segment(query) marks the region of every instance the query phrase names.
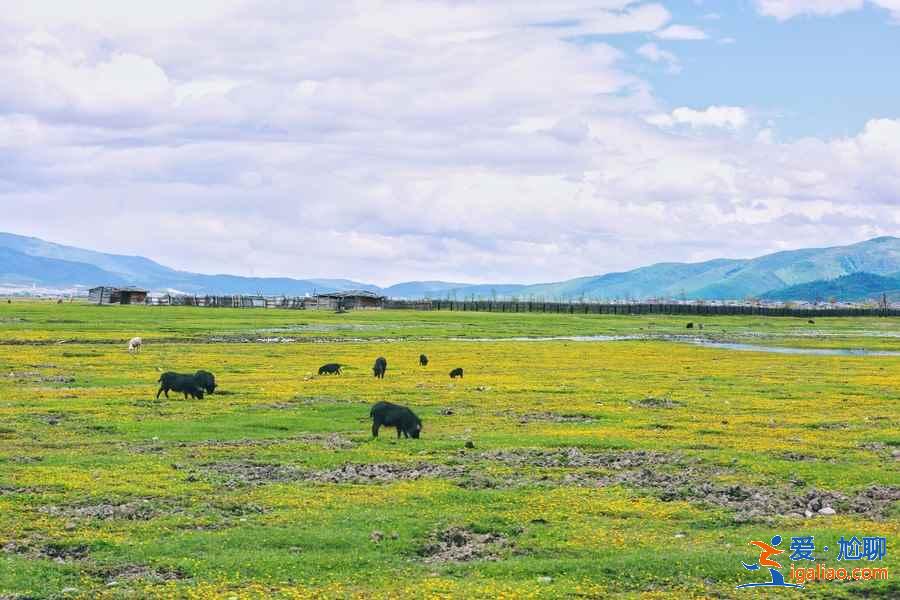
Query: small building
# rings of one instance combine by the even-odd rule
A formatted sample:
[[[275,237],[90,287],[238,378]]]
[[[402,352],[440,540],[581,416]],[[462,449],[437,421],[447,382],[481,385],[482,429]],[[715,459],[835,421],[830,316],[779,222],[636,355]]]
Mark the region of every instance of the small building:
[[[126,287],[122,288],[105,286],[100,286],[89,289],[89,301],[98,304],[143,304],[147,301],[148,291],[132,287]]]
[[[381,309],[384,305],[385,297],[367,290],[351,290],[347,291],[335,292],[317,294],[315,304],[316,308],[321,308],[337,310],[366,309]]]

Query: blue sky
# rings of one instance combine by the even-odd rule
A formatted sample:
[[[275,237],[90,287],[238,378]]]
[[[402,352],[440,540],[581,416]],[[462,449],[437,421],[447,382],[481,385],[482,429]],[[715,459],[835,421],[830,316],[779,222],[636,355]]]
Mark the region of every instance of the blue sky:
[[[750,1],[693,3],[684,1],[670,5],[676,20],[701,27],[710,37],[710,43],[684,41],[661,44],[678,56],[683,68],[678,75],[667,74],[663,68],[641,68],[658,95],[673,107],[716,104],[749,106],[763,118],[771,118],[783,137],[855,135],[871,117],[896,118],[900,112],[900,26],[892,23],[887,10],[870,5],[861,10],[830,17],[801,16],[784,22],[757,13]],[[645,36],[634,36],[623,47],[633,49],[639,46]],[[729,37],[734,43],[720,43]]]
[[[384,284],[407,280],[532,283],[614,272],[659,262],[751,257],[786,249],[847,244],[900,231],[900,86],[896,74],[900,45],[900,0],[562,0],[555,2],[492,0],[305,0],[83,1],[31,0],[0,16],[0,229],[105,251],[148,256],[173,267],[201,272],[300,277],[344,277]]]

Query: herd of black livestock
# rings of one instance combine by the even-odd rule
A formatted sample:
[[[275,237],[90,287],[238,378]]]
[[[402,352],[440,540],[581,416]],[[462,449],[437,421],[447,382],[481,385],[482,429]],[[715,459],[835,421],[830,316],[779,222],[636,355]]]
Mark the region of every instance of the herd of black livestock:
[[[380,427],[393,427],[397,429],[397,437],[419,438],[423,422],[409,408],[382,400],[371,407],[370,416],[373,422],[372,435],[377,438]],[[173,372],[164,372],[158,380],[160,387],[156,395],[157,400],[163,392],[168,399],[170,391],[182,393],[187,400],[188,396],[197,399],[203,399],[204,393],[213,394],[217,386],[214,374],[202,369],[193,374],[181,374]],[[338,363],[327,363],[319,368],[318,375],[337,375],[342,373],[342,365]],[[373,373],[376,378],[383,379],[387,369],[387,360],[383,357],[377,357],[373,367]],[[452,379],[463,377],[463,368],[454,368],[449,374]],[[419,358],[419,364],[423,367],[428,365],[428,357],[422,353]]]

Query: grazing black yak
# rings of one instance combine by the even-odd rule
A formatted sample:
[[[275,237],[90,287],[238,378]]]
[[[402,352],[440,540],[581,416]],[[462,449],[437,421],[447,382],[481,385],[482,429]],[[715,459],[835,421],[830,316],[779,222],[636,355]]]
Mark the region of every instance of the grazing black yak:
[[[194,374],[196,384],[205,390],[209,394],[213,394],[217,386],[214,374],[204,370],[199,370]]]
[[[454,379],[458,377],[461,378],[463,377],[463,369],[461,368],[456,368],[449,372],[449,374],[451,379]]]
[[[422,427],[422,422],[409,408],[388,402],[382,401],[372,406],[369,416],[373,419],[372,431],[373,437],[377,438],[380,427],[384,426],[397,428],[397,434],[398,440],[403,435],[408,438],[419,438]]]
[[[373,368],[374,377],[383,379],[387,368],[387,360],[383,357],[378,357],[375,361]]]
[[[419,361],[420,366],[427,366],[429,361],[428,362],[428,357],[424,354],[420,354]]]
[[[166,398],[169,398],[169,390],[183,393],[186,400],[189,394],[192,398],[203,399],[204,395],[203,389],[197,382],[194,375],[181,374],[173,372],[164,372],[159,379],[160,387],[156,395],[157,400],[161,393],[165,392]]]
[[[336,363],[329,363],[324,365],[319,368],[318,373],[319,375],[332,374],[342,374],[342,368],[340,364]]]

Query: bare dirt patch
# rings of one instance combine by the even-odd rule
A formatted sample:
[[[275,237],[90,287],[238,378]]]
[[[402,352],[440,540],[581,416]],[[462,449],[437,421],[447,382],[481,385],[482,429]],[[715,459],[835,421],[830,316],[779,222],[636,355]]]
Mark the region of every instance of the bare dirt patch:
[[[687,459],[679,454],[640,450],[586,452],[574,447],[553,450],[521,449],[493,451],[477,455],[460,453],[461,460],[485,461],[497,463],[513,468],[512,473],[487,473],[471,468],[456,483],[462,487],[475,489],[538,486],[574,485],[586,487],[599,487],[616,484],[614,473],[643,468],[658,469],[666,465],[684,466],[697,462],[699,459]],[[522,471],[526,467],[533,467],[539,471]],[[549,469],[554,471],[541,473],[538,469]]]
[[[134,521],[149,520],[160,514],[160,510],[148,499],[140,500],[122,503],[105,503],[64,506],[51,505],[39,508],[39,512],[52,516],[57,516],[76,519],[116,520],[129,520]]]
[[[325,483],[377,484],[416,480],[427,477],[455,478],[463,474],[466,470],[460,466],[453,467],[428,463],[395,464],[391,463],[371,464],[361,464],[347,463],[335,468],[315,471],[304,470],[288,465],[268,464],[244,461],[207,464],[202,467],[206,474],[223,481],[226,487],[248,486],[301,481]]]
[[[171,448],[264,448],[300,442],[320,445],[325,448],[333,450],[340,450],[353,448],[356,444],[351,440],[338,433],[320,434],[311,433],[288,437],[268,438],[245,438],[230,440],[209,440],[186,442],[180,442],[172,444]],[[121,446],[129,451],[141,454],[152,453],[164,453],[170,448],[159,442],[140,444],[122,444]]]
[[[506,536],[498,532],[478,533],[468,528],[456,527],[451,527],[440,531],[433,532],[418,552],[425,563],[468,562],[478,560],[500,560],[502,551],[511,547],[513,542]]]
[[[329,449],[346,449],[354,447],[355,443],[340,434],[332,433],[328,434],[302,434],[285,438],[273,438],[222,440],[208,440],[200,442],[190,442],[178,443],[178,447],[230,448],[237,447],[268,447],[299,442],[317,444]]]
[[[667,398],[648,397],[643,399],[630,402],[631,405],[641,408],[656,409],[673,409],[683,406],[684,403]]]
[[[45,458],[41,456],[16,455],[8,458],[9,462],[20,464],[34,464],[42,462]],[[0,486],[0,493],[2,493],[2,486]],[[0,433],[2,433],[1,429]]]
[[[50,426],[54,426],[71,419],[75,416],[75,414],[62,411],[52,411],[45,413],[34,413],[22,415],[24,417],[36,420]]]
[[[816,430],[824,430],[828,431],[841,430],[845,430],[850,428],[850,424],[843,422],[819,422],[806,425],[803,426],[806,428]]]
[[[6,542],[0,549],[4,553],[22,556],[33,559],[48,559],[61,564],[86,559],[89,555],[90,551],[87,545],[72,543],[48,542],[38,539],[26,539]]]
[[[892,447],[887,444],[880,442],[867,442],[860,445],[860,448],[881,455],[886,458],[890,458],[896,461],[900,459],[900,449]]]
[[[878,453],[883,452],[887,449],[887,445],[882,442],[865,442],[860,444],[859,448],[866,450]]]
[[[323,447],[334,450],[350,449],[356,446],[354,442],[338,434],[329,434],[324,436],[316,435],[305,436],[303,440],[321,444]]]
[[[795,452],[784,452],[776,455],[779,459],[795,462],[826,462],[833,463],[837,461],[832,457],[823,457]]]
[[[8,373],[7,377],[11,379],[15,379],[16,381],[21,382],[40,377],[41,373],[37,371],[12,371]]]
[[[900,487],[877,485],[872,485],[867,488],[859,492],[850,500],[849,507],[850,511],[858,514],[873,515],[880,517],[886,516],[892,507],[894,502],[900,501]]]
[[[200,468],[205,474],[215,479],[222,480],[223,485],[228,488],[298,481],[304,479],[304,472],[298,468],[288,465],[271,464],[246,461],[237,461],[233,462],[221,462],[204,465]]]
[[[45,375],[37,371],[13,371],[8,373],[7,377],[17,383],[33,383],[37,384],[46,383],[75,383],[75,377],[67,375]]]
[[[726,485],[709,481],[710,474],[701,469],[688,468],[673,472],[644,469],[622,472],[604,480],[597,480],[597,485],[620,484],[638,488],[649,489],[663,501],[682,500],[721,507],[734,512],[734,521],[739,523],[769,520],[777,516],[787,516],[799,518],[825,517],[836,514],[856,514],[875,519],[884,518],[894,502],[900,499],[900,488],[884,486],[872,486],[852,496],[848,496],[840,492],[812,488],[799,492],[781,486],[765,487],[742,485]]]
[[[276,402],[274,403],[270,403],[256,404],[248,408],[252,411],[273,410],[294,410],[300,407],[298,402]]]
[[[139,581],[157,583],[187,579],[187,574],[177,569],[168,568],[134,564],[98,568],[91,573],[95,576],[104,579],[108,586],[114,586],[120,583]]]
[[[585,452],[575,447],[552,450],[525,449],[492,451],[480,454],[479,459],[493,461],[514,466],[555,467],[596,467],[612,469],[620,469],[675,464],[687,464],[687,460],[679,454],[645,450],[634,450],[595,452]]]
[[[515,467],[535,467],[567,470],[561,480],[561,484],[588,487],[620,485],[647,491],[665,501],[684,501],[720,507],[733,512],[735,522],[749,522],[767,520],[777,516],[789,516],[802,518],[825,517],[835,514],[857,514],[876,519],[885,517],[900,498],[900,487],[874,485],[853,495],[813,488],[798,490],[803,482],[794,482],[794,488],[783,485],[759,486],[736,484],[732,485],[715,482],[715,477],[724,473],[724,468],[705,464],[700,459],[685,457],[679,454],[642,450],[613,451],[588,453],[575,448],[548,451],[538,450],[507,450],[483,453],[478,458]],[[520,475],[513,474],[505,480],[499,480],[474,473],[461,483],[465,487],[496,487],[527,483],[537,485],[558,483],[532,474],[525,482]]]
[[[350,483],[359,484],[417,480],[423,478],[453,478],[464,474],[464,468],[457,466],[453,467],[428,463],[398,464],[385,463],[381,464],[356,464],[348,463],[337,468],[309,473],[307,479],[313,481],[325,483]]]
[[[88,546],[81,544],[72,544],[52,543],[45,546],[41,549],[41,554],[58,562],[65,562],[85,559],[89,554],[89,550]]]
[[[4,484],[0,484],[0,496],[6,495],[29,494],[39,494],[47,491],[47,488],[35,486],[17,486]]]
[[[590,415],[585,414],[567,413],[544,412],[526,413],[517,413],[510,411],[506,411],[496,414],[499,416],[509,417],[516,420],[521,424],[526,424],[534,422],[569,423],[596,423],[598,419]]]

